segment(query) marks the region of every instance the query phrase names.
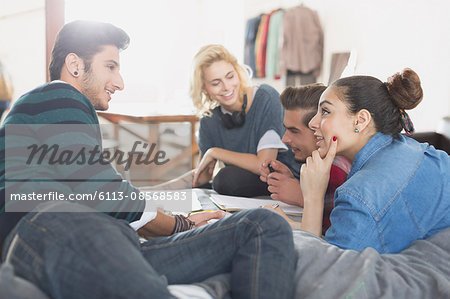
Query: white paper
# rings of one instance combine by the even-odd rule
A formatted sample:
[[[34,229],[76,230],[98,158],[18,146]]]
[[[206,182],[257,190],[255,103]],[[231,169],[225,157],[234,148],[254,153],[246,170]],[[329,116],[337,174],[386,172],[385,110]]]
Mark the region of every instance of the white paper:
[[[299,215],[303,214],[303,208],[296,206],[290,205],[283,202],[269,199],[261,199],[241,197],[221,195],[217,194],[211,194],[211,200],[222,209],[229,211],[244,210],[258,208],[262,206],[267,205],[279,204],[280,208],[287,214],[294,215]]]

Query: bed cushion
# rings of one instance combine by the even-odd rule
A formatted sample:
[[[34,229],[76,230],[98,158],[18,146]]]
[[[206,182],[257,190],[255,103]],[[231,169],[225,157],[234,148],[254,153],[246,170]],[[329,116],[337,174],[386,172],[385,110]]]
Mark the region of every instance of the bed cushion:
[[[341,249],[309,233],[301,231],[294,231],[293,235],[297,256],[297,266],[295,276],[295,298],[450,298],[450,227],[427,239],[414,242],[410,247],[398,254],[380,254],[372,248],[367,248],[360,252]],[[0,270],[0,298],[32,298],[47,298],[44,294],[28,282],[14,276],[11,268],[3,264]],[[224,274],[210,278],[202,283],[198,283],[195,287],[201,286],[214,298],[230,298],[229,287],[229,274]],[[204,294],[195,298],[209,298]],[[180,294],[173,294],[182,299]]]
[[[380,254],[372,248],[367,248],[360,252],[340,249],[311,234],[301,231],[294,231],[294,241],[298,257],[297,261],[295,294],[297,298],[436,298],[450,298],[450,227],[427,239],[414,242],[410,247],[398,254]]]
[[[297,256],[297,266],[295,276],[295,298],[407,298],[450,298],[450,227],[428,239],[414,242],[409,248],[398,254],[380,254],[372,248],[367,248],[360,252],[352,250],[343,250],[309,233],[301,231],[294,231],[293,235]],[[203,287],[215,298],[229,297],[229,293],[225,295],[223,291],[228,282],[228,276],[218,276],[208,279],[209,284],[215,281],[215,286],[222,284],[222,288]]]

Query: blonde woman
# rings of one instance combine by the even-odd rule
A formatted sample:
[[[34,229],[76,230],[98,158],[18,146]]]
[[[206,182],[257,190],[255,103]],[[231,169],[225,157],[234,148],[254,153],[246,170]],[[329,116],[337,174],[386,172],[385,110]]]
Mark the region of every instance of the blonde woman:
[[[213,187],[218,193],[231,195],[248,196],[268,195],[267,184],[260,181],[259,176],[259,167],[262,162],[268,159],[277,159],[290,166],[296,173],[293,155],[281,141],[281,137],[284,133],[283,122],[283,111],[279,99],[279,93],[269,85],[252,86],[249,82],[249,77],[243,66],[239,65],[236,58],[221,45],[207,45],[200,49],[194,58],[190,94],[195,106],[203,116],[200,121],[199,138],[198,142],[201,153],[201,159],[194,175],[193,187],[199,186],[212,178],[212,171],[217,161],[223,161],[226,166],[220,170],[213,180]]]

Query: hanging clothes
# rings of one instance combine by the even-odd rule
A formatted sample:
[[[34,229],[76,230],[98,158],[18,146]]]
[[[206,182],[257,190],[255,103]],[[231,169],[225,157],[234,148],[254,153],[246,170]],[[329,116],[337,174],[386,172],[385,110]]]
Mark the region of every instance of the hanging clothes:
[[[265,61],[266,53],[267,35],[269,22],[270,18],[270,14],[265,14],[261,17],[261,21],[259,27],[255,44],[256,67],[257,73],[257,77],[261,78],[265,78]]]
[[[265,70],[266,78],[271,79],[279,79],[281,74],[279,67],[280,54],[281,46],[279,41],[282,33],[283,10],[279,10],[272,13],[270,19],[268,33],[267,41],[266,54],[266,59]]]
[[[252,70],[253,74],[256,76],[255,52],[255,43],[258,30],[261,18],[262,17],[258,16],[247,21],[245,33],[244,63],[249,66]]]
[[[323,32],[317,12],[314,11],[302,5],[286,10],[283,16],[283,44],[281,53],[280,66],[283,74],[287,74],[288,70],[293,73],[308,76],[313,75],[315,79],[320,73],[323,57]],[[307,81],[311,81],[310,77]]]
[[[262,55],[261,64],[261,77],[264,78],[266,77],[265,69],[266,65],[267,47],[267,41],[269,32],[269,28],[270,22],[273,12],[272,12],[268,14],[267,13],[267,17],[266,21],[265,26],[262,33],[261,40],[261,51]]]

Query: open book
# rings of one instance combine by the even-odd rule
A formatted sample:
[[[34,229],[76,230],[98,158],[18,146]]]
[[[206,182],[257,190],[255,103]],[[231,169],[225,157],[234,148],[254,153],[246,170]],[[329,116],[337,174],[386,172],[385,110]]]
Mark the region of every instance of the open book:
[[[279,201],[268,199],[261,199],[241,197],[221,195],[217,194],[211,194],[210,196],[212,201],[221,209],[229,212],[236,211],[258,208],[265,205],[279,204],[280,207],[286,214],[291,215],[299,216],[303,214],[303,208],[296,206],[290,205]]]

